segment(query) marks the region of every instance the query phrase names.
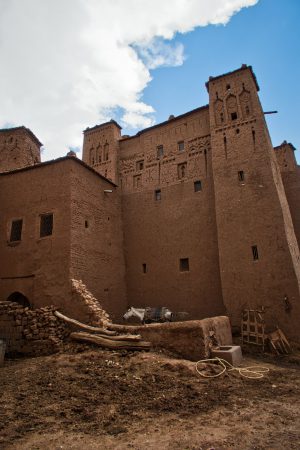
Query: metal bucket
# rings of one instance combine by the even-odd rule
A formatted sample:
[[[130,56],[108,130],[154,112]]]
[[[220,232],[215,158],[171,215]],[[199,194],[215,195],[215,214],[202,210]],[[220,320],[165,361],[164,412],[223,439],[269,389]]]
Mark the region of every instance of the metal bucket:
[[[4,340],[0,340],[0,365],[1,367],[4,363],[4,360],[6,344]]]

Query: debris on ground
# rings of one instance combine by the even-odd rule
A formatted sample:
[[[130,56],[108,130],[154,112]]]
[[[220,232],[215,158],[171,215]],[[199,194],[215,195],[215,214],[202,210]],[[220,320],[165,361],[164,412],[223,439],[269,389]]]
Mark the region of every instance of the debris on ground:
[[[0,372],[0,448],[7,450],[59,449],[90,450],[99,448],[118,450],[130,449],[139,450],[196,450],[212,448],[217,450],[280,449],[284,448],[298,449],[300,440],[299,397],[300,386],[299,366],[286,363],[282,367],[269,359],[245,358],[245,366],[262,365],[271,369],[262,379],[253,380],[240,377],[224,376],[213,379],[204,379],[196,375],[195,362],[175,359],[162,353],[105,350],[82,343],[68,342],[62,350],[64,353],[48,356],[6,360]]]

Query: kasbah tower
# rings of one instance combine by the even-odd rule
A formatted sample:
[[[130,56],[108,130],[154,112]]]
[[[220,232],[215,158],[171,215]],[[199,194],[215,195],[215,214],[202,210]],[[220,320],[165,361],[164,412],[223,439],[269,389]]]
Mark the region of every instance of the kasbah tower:
[[[299,253],[300,231],[300,168],[296,162],[293,145],[285,141],[277,148],[272,145],[258,93],[259,88],[251,66],[243,65],[238,70],[208,79],[206,86],[209,97],[209,104],[143,130],[132,136],[121,136],[121,127],[114,120],[84,130],[83,161],[71,156],[40,164],[38,153],[30,158],[29,146],[13,158],[1,140],[8,133],[14,138],[14,130],[4,130],[0,133],[0,182],[4,189],[10,179],[10,190],[4,195],[14,197],[14,184],[22,181],[20,175],[29,172],[32,182],[44,167],[44,178],[58,181],[61,174],[57,167],[64,167],[64,173],[70,173],[71,195],[63,201],[65,210],[70,200],[70,229],[64,224],[65,238],[70,233],[69,246],[66,250],[64,264],[69,266],[65,278],[61,277],[59,285],[65,296],[62,300],[52,285],[50,295],[40,265],[38,279],[32,281],[30,293],[26,291],[18,277],[18,287],[34,306],[39,306],[40,299],[54,297],[63,310],[80,319],[80,313],[68,298],[68,284],[71,276],[81,279],[117,321],[129,306],[166,306],[175,311],[188,311],[190,320],[228,314],[233,327],[239,327],[243,308],[265,308],[265,319],[269,329],[279,326],[290,338],[300,341],[300,260]],[[0,204],[5,222],[1,229],[1,257],[7,254],[7,240],[12,219],[21,215],[11,205],[8,215],[5,200],[0,195]],[[18,253],[18,246],[9,248],[11,268],[6,271],[0,268],[0,295],[5,299],[14,288],[13,281],[6,285],[3,278],[14,277],[14,252]],[[47,210],[55,210],[53,220],[55,233],[50,237],[53,247],[59,236],[60,207],[55,202]],[[35,276],[32,252],[26,255],[23,271],[29,266]],[[50,280],[49,271],[56,271],[57,262],[53,256],[52,264],[48,262],[46,279]],[[109,226],[103,219],[92,220],[96,212],[110,220]],[[39,278],[43,290],[33,287]],[[60,188],[67,190],[67,176]],[[110,193],[99,196],[100,189]],[[72,211],[77,206],[76,215],[72,217]]]

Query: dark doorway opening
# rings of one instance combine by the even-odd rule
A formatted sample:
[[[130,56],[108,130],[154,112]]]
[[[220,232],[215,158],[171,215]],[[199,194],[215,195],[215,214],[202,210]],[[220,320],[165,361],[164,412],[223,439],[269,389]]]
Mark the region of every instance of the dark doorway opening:
[[[17,303],[23,306],[24,307],[29,307],[31,306],[27,298],[22,293],[18,292],[13,292],[15,293],[10,294],[6,301],[8,301]]]

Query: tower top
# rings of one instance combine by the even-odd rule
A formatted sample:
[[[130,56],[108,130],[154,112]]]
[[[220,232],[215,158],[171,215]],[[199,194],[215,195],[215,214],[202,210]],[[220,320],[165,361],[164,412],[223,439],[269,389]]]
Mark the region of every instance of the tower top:
[[[110,121],[100,124],[90,128],[91,127],[87,127],[83,132],[84,134],[94,130],[105,126],[114,125],[118,127],[121,131],[122,128],[115,120],[111,119]]]
[[[0,133],[8,133],[6,134],[13,133],[19,131],[25,131],[35,142],[39,147],[43,146],[43,145],[32,131],[28,128],[22,125],[22,126],[7,128],[0,129]]]
[[[213,77],[214,76],[210,76],[208,81],[205,83],[208,93],[209,91],[209,83],[213,81],[217,80],[223,77],[232,75],[245,70],[250,70],[250,72],[253,78],[257,91],[259,91],[260,90],[257,81],[256,77],[254,73],[251,65],[248,66],[247,64],[242,64],[242,66],[238,69]]]

